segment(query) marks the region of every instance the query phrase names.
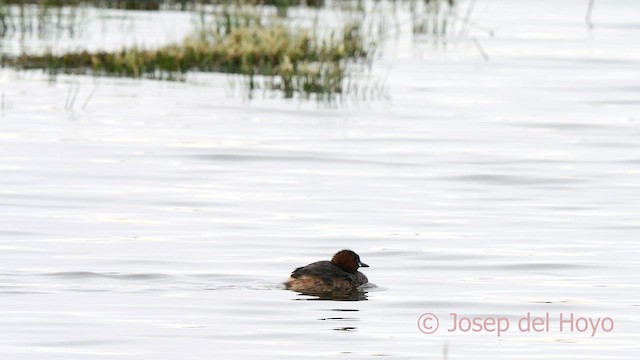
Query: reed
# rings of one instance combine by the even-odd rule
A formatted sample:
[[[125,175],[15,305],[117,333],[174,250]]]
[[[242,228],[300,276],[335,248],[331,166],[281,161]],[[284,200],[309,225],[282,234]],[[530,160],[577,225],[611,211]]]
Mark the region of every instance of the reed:
[[[303,5],[311,7],[319,7],[324,6],[325,0],[3,0],[2,2],[7,5],[35,5],[41,7],[67,7],[88,6],[98,8],[153,11],[162,10],[171,10],[192,11],[203,5],[222,5],[231,3],[258,6],[274,6],[278,8],[287,8],[291,6],[298,6]]]
[[[323,37],[313,31],[291,27],[281,22],[271,22],[267,24],[230,16],[217,27],[199,31],[189,36],[180,43],[171,44],[157,49],[127,48],[116,51],[80,51],[57,54],[50,52],[42,54],[24,54],[2,58],[2,65],[20,69],[43,69],[51,75],[63,73],[72,74],[88,74],[172,80],[184,79],[186,72],[220,72],[247,76],[250,91],[263,86],[282,91],[288,99],[298,93],[308,97],[313,94],[326,95],[343,93],[343,82],[351,63],[366,63],[373,53],[375,44],[366,41],[357,22],[348,24],[339,31],[334,31]]]
[[[138,47],[125,48],[114,51],[96,51],[78,50],[61,53],[52,51],[36,53],[23,49],[21,54],[10,54],[0,57],[0,65],[20,69],[41,69],[53,76],[60,74],[86,74],[170,80],[184,80],[188,72],[217,72],[242,75],[246,79],[249,92],[259,88],[281,91],[286,98],[298,95],[325,98],[358,91],[357,82],[364,77],[359,73],[370,65],[378,44],[388,35],[389,25],[394,20],[395,6],[410,7],[412,15],[414,34],[424,34],[436,37],[443,36],[447,33],[449,15],[454,9],[454,0],[375,0],[367,5],[362,0],[345,0],[332,3],[337,14],[346,15],[339,21],[348,22],[342,27],[332,28],[315,23],[302,27],[293,19],[286,18],[286,8],[301,5],[325,6],[324,0],[157,0],[137,1],[114,0],[0,0],[0,35],[11,30],[22,39],[31,33],[46,37],[67,30],[71,38],[84,22],[82,9],[86,7],[139,9],[154,10],[175,7],[192,11],[196,20],[195,31],[182,41],[153,49]]]

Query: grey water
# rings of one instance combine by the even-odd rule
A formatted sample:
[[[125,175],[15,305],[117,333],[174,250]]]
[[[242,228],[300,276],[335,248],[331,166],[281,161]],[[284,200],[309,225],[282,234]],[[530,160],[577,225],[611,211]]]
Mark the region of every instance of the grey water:
[[[640,45],[640,3],[630,0],[595,1],[592,29],[585,24],[586,1],[513,1],[477,0],[469,23],[441,45],[411,33],[408,13],[399,12],[400,30],[387,41],[373,67],[386,77],[390,98],[326,108],[312,102],[258,96],[251,100],[235,94],[228,75],[213,75],[181,83],[69,76],[51,82],[41,73],[0,69],[0,351],[2,359],[95,359],[326,358],[369,359],[374,357],[438,359],[635,359],[640,355],[640,245]],[[283,289],[282,283],[294,268],[329,257],[342,248],[354,249],[369,266],[365,301],[321,301]],[[189,18],[141,12],[131,39],[144,39],[149,25],[152,42],[168,38],[189,27]],[[499,336],[489,328],[452,331],[452,312],[459,317],[509,319],[511,327]],[[614,329],[559,331],[559,315],[613,320]],[[535,318],[549,313],[549,330],[520,330],[516,324],[528,313]],[[118,44],[116,33],[89,30],[94,46]],[[431,335],[420,317],[427,312],[440,318],[440,327]],[[69,94],[76,91],[78,99],[69,106]],[[7,39],[6,48],[16,47],[15,39]]]

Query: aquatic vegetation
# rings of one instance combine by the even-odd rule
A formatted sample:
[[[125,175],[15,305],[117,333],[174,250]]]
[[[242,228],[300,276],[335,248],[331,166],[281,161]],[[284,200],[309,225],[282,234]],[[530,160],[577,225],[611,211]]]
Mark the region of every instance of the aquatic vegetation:
[[[232,73],[246,75],[250,91],[261,86],[283,91],[285,97],[292,97],[296,92],[308,96],[312,94],[329,95],[343,93],[343,85],[350,63],[365,63],[373,53],[375,44],[366,41],[360,30],[359,24],[347,24],[340,32],[332,32],[327,36],[321,36],[309,30],[292,28],[282,23],[264,24],[258,21],[249,25],[244,22],[228,23],[219,27],[197,32],[180,43],[172,44],[156,49],[128,48],[117,51],[102,51],[90,52],[85,50],[60,54],[49,52],[42,54],[23,54],[2,59],[2,65],[22,69],[42,69],[53,75],[61,73],[138,77],[157,79],[181,79],[189,71]]]
[[[227,4],[260,6],[275,6],[279,8],[283,8],[303,5],[313,7],[319,7],[324,5],[324,0],[3,0],[0,3],[11,5],[36,5],[40,7],[62,7],[87,6],[99,8],[135,10],[175,10],[188,11],[193,10],[202,5],[222,5]]]
[[[453,20],[468,22],[468,18],[463,19],[455,13],[457,0],[343,0],[332,2],[325,2],[325,0],[0,0],[0,36],[14,33],[21,36],[27,33],[36,33],[34,27],[41,36],[58,36],[62,30],[72,34],[80,27],[86,25],[82,15],[85,9],[166,10],[179,10],[198,14],[232,8],[237,9],[246,8],[253,9],[255,13],[270,13],[273,9],[280,18],[287,18],[288,9],[295,7],[328,8],[340,16],[346,14],[357,14],[379,24],[385,28],[381,32],[401,27],[397,16],[398,9],[408,10],[411,15],[411,27],[415,35],[427,35],[433,38],[443,37],[450,29]]]
[[[455,7],[455,0],[427,0],[419,1],[411,0],[412,27],[413,33],[417,35],[430,35],[435,39],[441,38],[447,33],[450,23],[450,19]]]
[[[89,8],[98,9],[112,9],[158,11],[159,10],[186,11],[196,13],[215,7],[270,7],[276,9],[276,14],[285,18],[289,7],[302,6],[319,8],[325,5],[325,0],[0,0],[0,38],[14,33],[21,35],[28,33],[38,33],[42,36],[54,36],[64,31],[72,34],[83,24],[82,11]]]
[[[188,72],[217,72],[240,75],[246,79],[249,93],[256,89],[280,90],[285,97],[292,97],[297,94],[307,97],[330,98],[338,94],[378,91],[376,87],[359,86],[378,46],[394,27],[390,24],[395,21],[396,31],[400,28],[395,12],[397,8],[411,9],[413,34],[442,37],[447,33],[449,16],[454,8],[454,0],[374,0],[370,1],[346,0],[324,4],[324,0],[148,0],[142,1],[120,0],[0,0],[0,35],[10,39],[13,33],[22,40],[28,35],[57,40],[63,31],[71,38],[80,34],[87,21],[85,9],[89,7],[101,9],[111,8],[135,10],[177,9],[192,11],[196,30],[182,41],[155,48],[139,46],[106,51],[72,50],[30,50],[23,47],[20,53],[0,54],[0,65],[20,69],[42,69],[52,76],[63,73],[173,80],[185,79]],[[287,9],[294,6],[331,6],[337,16],[334,24],[320,24],[307,11],[302,20],[288,17]]]
[[[159,10],[160,6],[164,1],[158,0],[92,0],[94,1],[86,0],[4,0],[4,4],[23,5],[37,5],[40,7],[61,7],[84,6],[90,6],[112,8],[117,8],[131,10]]]

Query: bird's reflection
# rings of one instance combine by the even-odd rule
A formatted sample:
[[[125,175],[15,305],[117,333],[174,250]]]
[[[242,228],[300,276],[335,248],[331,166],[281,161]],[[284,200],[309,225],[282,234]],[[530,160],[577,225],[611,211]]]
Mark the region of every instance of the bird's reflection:
[[[328,317],[320,318],[317,320],[323,321],[327,321],[333,323],[337,322],[341,323],[345,323],[345,326],[340,326],[332,328],[332,330],[337,331],[345,332],[354,331],[359,328],[353,325],[360,320],[359,317],[353,316],[330,316]],[[356,309],[331,309],[328,311],[343,312],[353,312],[356,316],[355,312],[360,311]]]
[[[367,292],[354,290],[355,291],[341,292],[313,293],[299,293],[299,296],[294,300],[319,301],[339,301],[343,302],[352,301],[363,301],[367,300]],[[355,331],[359,328],[353,325],[361,319],[355,316],[340,316],[343,314],[332,314],[329,316],[319,318],[320,321],[337,322],[345,323],[344,326],[339,326],[331,328],[331,330],[345,332]],[[333,308],[328,311],[343,313],[351,313],[354,315],[360,310],[353,308]]]
[[[332,317],[320,318],[317,320],[324,321],[350,322],[350,323],[354,322],[359,321],[359,318],[355,317],[348,317],[334,316]],[[332,330],[339,331],[354,331],[358,329],[357,327],[353,326],[344,326],[340,327],[332,328]],[[338,311],[342,312],[347,311],[359,311],[356,309],[330,309],[333,311]]]
[[[300,293],[298,294],[305,297],[298,297],[294,300],[318,301],[316,300],[325,301],[364,301],[368,300],[367,293],[366,291],[352,290],[354,291],[329,292],[307,293]]]

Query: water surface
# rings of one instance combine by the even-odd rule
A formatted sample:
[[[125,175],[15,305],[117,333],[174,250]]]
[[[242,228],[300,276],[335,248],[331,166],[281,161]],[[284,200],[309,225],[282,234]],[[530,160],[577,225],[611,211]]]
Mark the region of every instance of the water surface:
[[[0,70],[0,92],[4,96],[0,128],[0,354],[9,359],[192,359],[226,357],[368,359],[374,357],[437,359],[636,359],[640,353],[639,314],[640,155],[639,46],[638,2],[627,0],[596,2],[592,31],[584,24],[585,1],[509,1],[477,1],[472,19],[496,32],[493,38],[480,28],[470,27],[458,38],[452,36],[445,48],[409,34],[403,25],[400,37],[387,43],[375,69],[387,75],[391,100],[354,103],[336,108],[259,96],[251,101],[233,95],[227,75],[215,75],[183,83],[64,76],[51,83],[38,73]],[[326,259],[342,247],[356,250],[370,267],[364,271],[372,283],[364,301],[319,301],[284,290],[281,284],[295,267]],[[614,332],[591,334],[552,331],[539,333],[448,333],[451,312],[473,316],[503,316],[515,321],[527,314],[562,313],[615,319]],[[443,328],[430,336],[418,331],[418,317],[427,311],[440,317]],[[66,108],[72,88],[79,87],[76,103]],[[490,59],[485,61],[473,37]],[[399,13],[401,25],[410,15]]]

